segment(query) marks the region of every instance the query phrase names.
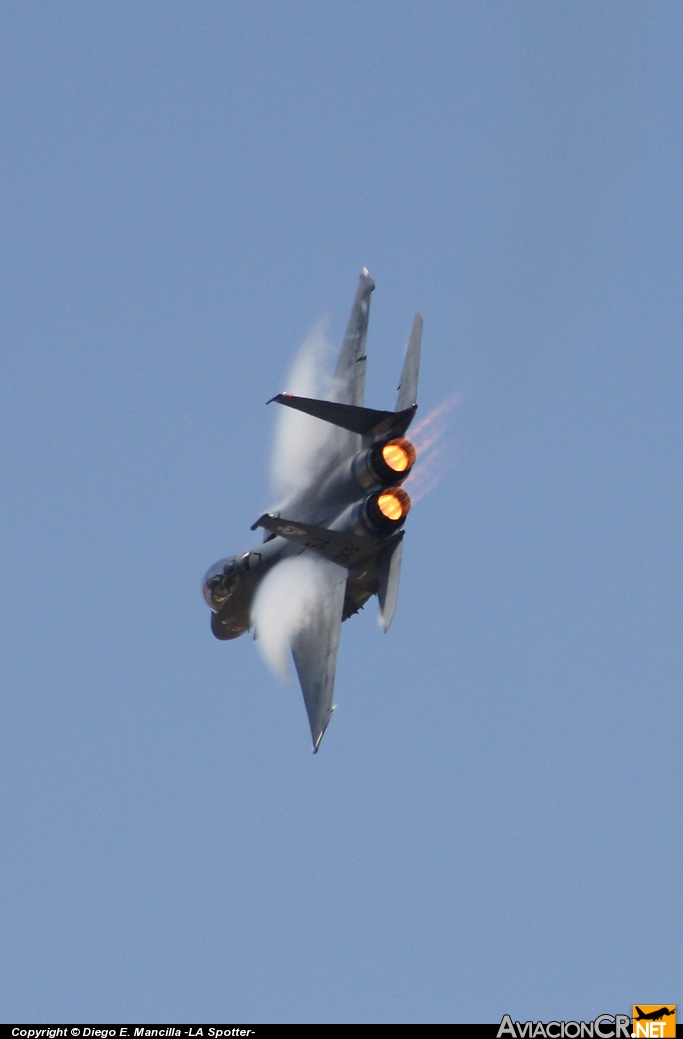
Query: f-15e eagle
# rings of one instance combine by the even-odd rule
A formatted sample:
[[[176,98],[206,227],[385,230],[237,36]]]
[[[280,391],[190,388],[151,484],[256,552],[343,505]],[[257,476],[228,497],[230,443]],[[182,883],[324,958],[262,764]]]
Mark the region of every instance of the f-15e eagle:
[[[251,528],[266,531],[263,544],[241,555],[223,559],[209,569],[203,581],[203,595],[211,610],[211,630],[218,640],[231,640],[245,633],[253,626],[252,606],[260,583],[282,560],[307,553],[320,569],[317,599],[304,624],[290,638],[291,649],[304,697],[315,753],[331,718],[337,655],[342,622],[358,611],[374,594],[378,595],[381,625],[386,633],[396,610],[405,521],[411,502],[402,485],[415,465],[416,448],[404,437],[417,411],[416,401],[422,328],[421,314],[415,315],[402,369],[395,411],[374,410],[364,407],[366,359],[365,349],[371,296],[376,284],[366,268],[362,270],[347,329],[327,398],[322,400],[280,393],[271,400],[335,427],[329,450],[322,454],[309,483],[286,502],[286,515],[263,513]]]

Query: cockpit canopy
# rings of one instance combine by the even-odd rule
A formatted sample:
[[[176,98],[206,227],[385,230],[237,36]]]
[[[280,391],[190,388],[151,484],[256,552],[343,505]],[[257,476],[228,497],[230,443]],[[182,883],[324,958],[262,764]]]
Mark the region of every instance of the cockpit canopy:
[[[235,571],[236,557],[230,557],[221,560],[208,569],[202,583],[202,593],[208,605],[214,612],[218,612],[222,609],[237,586],[238,578]]]
[[[215,612],[220,612],[234,593],[239,583],[240,575],[249,573],[260,561],[260,553],[247,552],[238,556],[228,557],[217,562],[205,574],[202,585],[202,593],[209,607]]]

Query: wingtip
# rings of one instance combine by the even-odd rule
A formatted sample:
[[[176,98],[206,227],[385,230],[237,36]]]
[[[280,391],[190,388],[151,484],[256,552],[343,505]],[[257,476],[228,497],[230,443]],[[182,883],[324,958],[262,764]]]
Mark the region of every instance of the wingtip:
[[[322,740],[337,705],[333,704],[329,709],[325,723],[323,727],[313,741],[313,754],[317,754]]]

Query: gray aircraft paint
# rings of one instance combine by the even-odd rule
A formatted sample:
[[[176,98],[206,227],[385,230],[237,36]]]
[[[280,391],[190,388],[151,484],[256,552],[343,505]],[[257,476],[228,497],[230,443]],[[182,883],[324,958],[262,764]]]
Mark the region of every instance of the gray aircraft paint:
[[[387,632],[396,608],[402,555],[403,525],[411,503],[400,486],[412,470],[415,450],[403,438],[415,415],[423,318],[416,313],[403,365],[394,413],[364,408],[367,333],[373,280],[366,268],[361,273],[344,339],[326,401],[278,393],[272,400],[332,425],[334,432],[309,482],[286,501],[286,516],[264,513],[251,528],[264,528],[265,542],[246,553],[219,561],[204,575],[203,594],[212,611],[211,630],[218,639],[231,640],[252,628],[254,599],[264,578],[282,561],[305,554],[317,562],[316,598],[302,626],[291,634],[290,644],[307,711],[315,753],[332,716],[336,662],[342,621],[359,611],[375,593],[379,598],[381,626]],[[393,469],[382,453],[389,443],[395,442],[408,458],[406,469]],[[396,516],[385,514],[387,494]]]

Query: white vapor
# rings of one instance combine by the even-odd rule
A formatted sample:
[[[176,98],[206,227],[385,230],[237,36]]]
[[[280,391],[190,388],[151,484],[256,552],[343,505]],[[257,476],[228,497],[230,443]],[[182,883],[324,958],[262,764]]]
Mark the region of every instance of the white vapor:
[[[327,423],[282,405],[277,405],[279,413],[277,417],[271,463],[271,485],[276,504],[273,508],[282,507],[292,496],[310,486],[321,468],[326,446],[330,441],[333,430]],[[327,368],[332,349],[325,335],[326,321],[321,321],[313,329],[301,346],[287,379],[286,392],[305,397],[322,398],[328,392],[330,379]]]
[[[265,577],[259,587],[252,608],[252,619],[260,651],[272,671],[285,682],[290,675],[289,648],[292,639],[313,617],[325,593],[324,575],[327,562],[305,551],[299,555],[281,560]],[[278,407],[271,460],[271,487],[275,502],[270,511],[287,515],[288,505],[301,493],[313,485],[334,444],[334,428],[318,419],[282,405]],[[333,350],[325,334],[326,321],[321,321],[314,327],[301,346],[287,378],[284,392],[317,399],[325,398],[330,386],[329,364]]]
[[[326,568],[334,565],[305,551],[300,555],[282,560],[265,577],[259,587],[252,608],[252,619],[255,629],[258,647],[271,670],[283,681],[287,681],[290,675],[289,658],[289,645],[294,636],[311,622],[318,611],[328,588],[325,578]]]

